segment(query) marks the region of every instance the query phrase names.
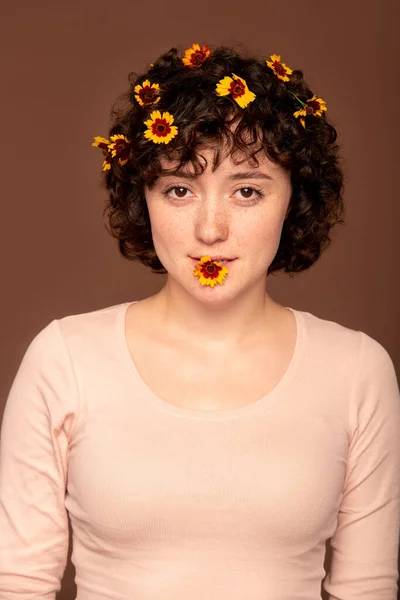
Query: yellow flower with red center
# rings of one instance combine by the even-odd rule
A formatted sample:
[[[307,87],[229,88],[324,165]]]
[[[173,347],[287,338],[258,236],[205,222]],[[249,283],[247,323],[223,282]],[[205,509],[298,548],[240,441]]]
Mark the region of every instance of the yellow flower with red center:
[[[128,161],[130,153],[130,143],[126,136],[120,134],[116,134],[111,136],[110,141],[109,148],[112,157],[118,156],[118,161],[121,166],[125,165]]]
[[[101,149],[105,158],[103,162],[102,169],[104,171],[111,169],[111,163],[112,157],[109,148],[110,141],[103,137],[95,136],[92,146],[97,147]]]
[[[286,64],[282,63],[280,55],[272,54],[270,57],[270,61],[266,60],[266,64],[272,69],[277,77],[283,81],[289,81],[288,75],[290,75],[294,72]]]
[[[189,67],[196,68],[200,67],[210,55],[211,52],[207,45],[203,44],[201,48],[198,43],[194,43],[190,48],[186,49],[182,61],[184,65]]]
[[[216,87],[216,93],[220,96],[231,94],[235,101],[243,108],[244,108],[257,97],[255,94],[249,90],[245,80],[232,73],[232,78],[228,76],[225,77],[219,81]]]
[[[151,84],[149,80],[145,80],[143,83],[135,86],[134,91],[136,92],[135,97],[137,101],[141,106],[145,106],[158,103],[160,101],[159,88],[159,84],[155,83]]]
[[[295,117],[299,119],[304,128],[305,126],[305,117],[308,115],[321,116],[323,111],[327,111],[326,102],[320,98],[315,95],[305,103],[302,103],[303,107],[299,110],[293,113]]]
[[[149,128],[145,131],[144,135],[146,138],[151,140],[155,143],[162,143],[166,144],[178,134],[178,128],[172,124],[174,120],[173,116],[168,112],[163,112],[163,114],[157,109],[150,114],[150,118],[143,123]]]
[[[206,285],[213,287],[217,284],[222,284],[229,270],[217,261],[212,261],[210,256],[205,256],[201,257],[200,261],[195,267],[193,272],[193,276],[199,278],[199,282],[202,286]]]

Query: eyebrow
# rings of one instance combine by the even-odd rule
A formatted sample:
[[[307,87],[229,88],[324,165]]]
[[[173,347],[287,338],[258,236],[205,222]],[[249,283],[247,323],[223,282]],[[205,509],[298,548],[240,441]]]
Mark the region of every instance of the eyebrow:
[[[233,173],[228,178],[234,180],[247,179],[268,179],[272,180],[272,177],[266,173],[258,171],[245,171],[241,172],[237,172]],[[200,176],[183,170],[177,170],[176,172],[163,174],[161,177],[181,177],[189,179],[195,179]]]
[[[237,172],[232,174],[229,178],[234,180],[241,179],[268,179],[272,180],[272,177],[266,173],[259,171],[245,171],[243,172]]]

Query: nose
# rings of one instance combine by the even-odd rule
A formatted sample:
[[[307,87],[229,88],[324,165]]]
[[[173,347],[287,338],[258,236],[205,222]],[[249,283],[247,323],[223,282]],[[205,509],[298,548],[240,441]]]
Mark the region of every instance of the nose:
[[[206,200],[200,206],[195,218],[195,234],[197,239],[205,244],[211,246],[216,244],[220,241],[226,240],[229,234],[229,220],[227,212],[222,202],[218,202],[218,198]]]

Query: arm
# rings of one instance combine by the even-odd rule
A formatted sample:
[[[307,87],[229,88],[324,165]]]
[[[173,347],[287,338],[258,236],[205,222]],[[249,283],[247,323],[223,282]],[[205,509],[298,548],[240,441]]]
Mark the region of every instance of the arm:
[[[58,321],[54,320],[36,335],[26,351],[13,382],[7,400],[3,417],[0,442],[0,600],[54,600],[59,589],[66,564],[68,548],[68,520],[64,502],[67,476],[68,444],[75,420],[76,386],[68,353],[59,329]]]
[[[394,365],[388,353],[380,343],[361,331],[361,346],[358,368],[354,376],[353,387],[349,401],[349,418],[351,433],[342,503],[339,510],[337,528],[331,540],[332,554],[331,569],[323,584],[330,600],[397,600],[399,526],[400,522],[400,395]]]

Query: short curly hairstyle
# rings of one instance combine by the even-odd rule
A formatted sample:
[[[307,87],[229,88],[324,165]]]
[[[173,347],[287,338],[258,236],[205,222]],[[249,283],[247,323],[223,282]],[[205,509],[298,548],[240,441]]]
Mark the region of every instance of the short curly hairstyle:
[[[206,60],[195,68],[183,65],[181,50],[174,48],[162,55],[142,74],[129,74],[130,90],[118,97],[112,108],[109,137],[115,134],[125,135],[130,142],[129,161],[122,166],[116,158],[112,158],[110,168],[104,171],[102,183],[109,194],[103,216],[107,215],[107,231],[118,240],[120,254],[130,260],[137,260],[156,273],[168,273],[157,256],[153,243],[150,221],[144,190],[152,187],[159,176],[166,172],[162,167],[161,158],[177,161],[176,170],[190,163],[199,175],[206,168],[200,154],[201,148],[210,144],[217,148],[212,169],[216,169],[221,158],[221,149],[228,147],[232,160],[238,150],[258,166],[257,153],[263,151],[269,159],[286,169],[290,174],[292,190],[288,211],[283,225],[279,247],[267,273],[282,271],[292,275],[310,267],[331,242],[330,231],[335,224],[344,224],[343,177],[336,130],[328,121],[325,114],[305,116],[305,127],[293,113],[301,107],[293,94],[304,102],[314,97],[300,70],[293,70],[288,82],[281,80],[267,64],[265,59],[252,56],[246,51],[223,46],[214,49]],[[154,109],[171,113],[180,132],[167,144],[157,144],[144,137],[144,122]],[[215,93],[217,82],[233,73],[244,79],[250,91],[257,96],[244,110],[231,96],[219,96]],[[134,87],[148,80],[159,85],[159,101],[152,105],[142,105],[136,100]]]

